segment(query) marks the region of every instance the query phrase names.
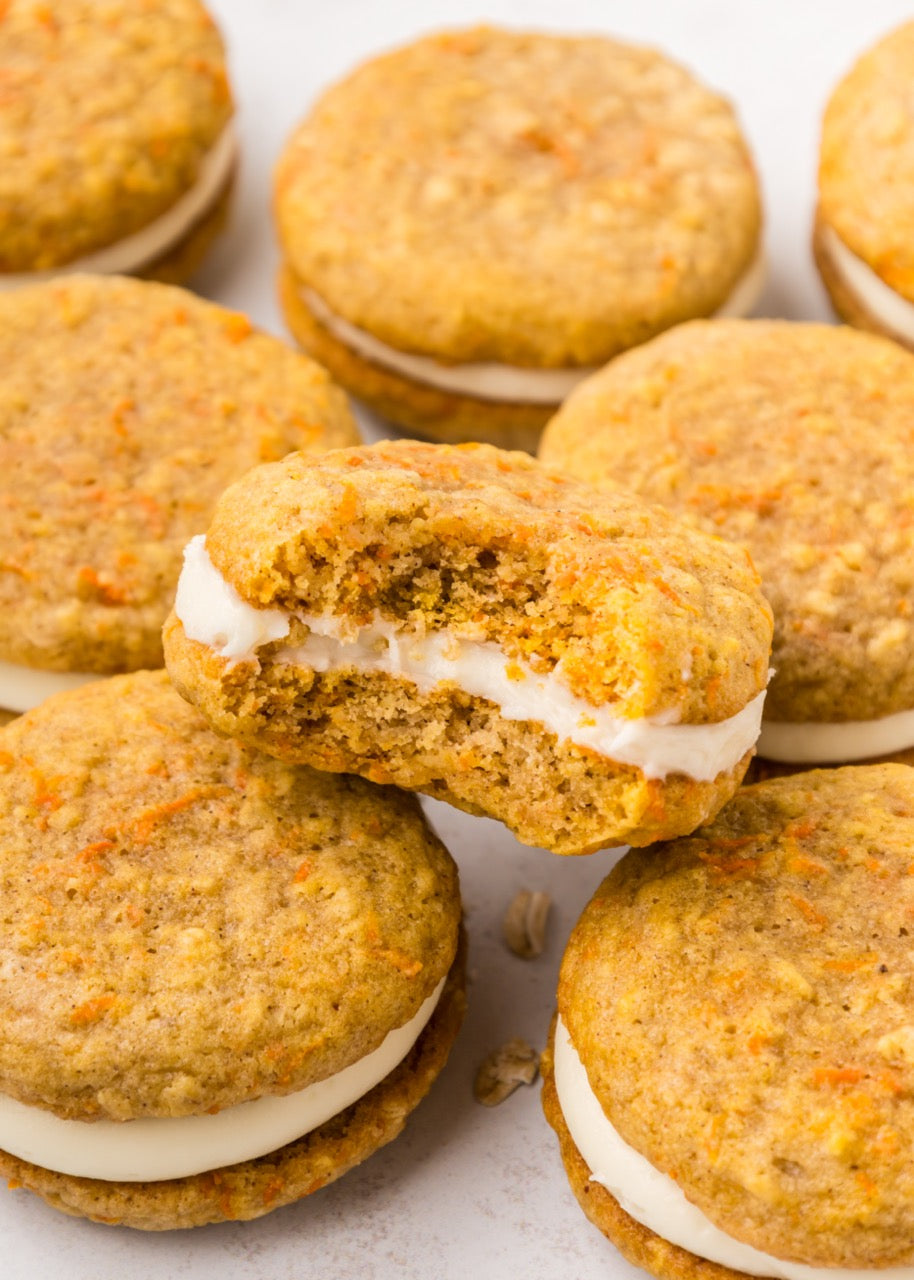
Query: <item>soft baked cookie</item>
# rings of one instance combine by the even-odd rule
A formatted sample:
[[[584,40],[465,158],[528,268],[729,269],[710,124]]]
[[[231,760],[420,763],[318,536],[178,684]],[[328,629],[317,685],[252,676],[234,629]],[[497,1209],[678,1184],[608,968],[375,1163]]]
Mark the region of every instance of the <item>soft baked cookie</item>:
[[[76,276],[0,295],[0,706],[22,711],[56,689],[104,673],[162,665],[160,630],[172,600],[185,542],[206,524],[222,488],[254,465],[296,449],[317,450],[358,440],[344,396],[324,371],[277,340],[256,332],[247,319],[174,288],[130,279]]]
[[[603,883],[572,933],[561,970],[554,1040],[544,1059],[544,1107],[558,1135],[568,1176],[585,1212],[629,1259],[666,1280],[730,1280],[747,1274],[795,1280],[848,1280],[860,1271],[912,1265],[914,1258],[914,1177],[909,1156],[914,1130],[910,1080],[914,1022],[909,935],[914,915],[914,770],[900,764],[812,772],[744,788],[713,822],[689,838],[625,857]]]
[[[394,1137],[442,1067],[463,1013],[463,958],[459,951],[460,908],[456,868],[411,797],[358,780],[292,767],[217,737],[169,685],[164,672],[142,672],[59,694],[0,732],[0,869],[4,904],[0,932],[0,1173],[69,1213],[154,1230],[260,1215],[322,1187]]]
[[[598,486],[625,485],[701,527],[748,547],[775,615],[773,673],[758,750],[762,756],[791,763],[840,763],[914,748],[914,456],[910,444],[914,414],[914,358],[892,342],[849,329],[778,322],[734,320],[690,323],[617,360],[576,392],[543,434],[541,460]]]
[[[745,770],[758,731],[768,667],[771,618],[746,553],[700,535],[633,496],[607,496],[546,471],[528,457],[483,445],[439,446],[402,442],[332,452],[323,459],[295,455],[251,473],[222,496],[208,532],[188,547],[174,613],[165,628],[166,661],[177,686],[219,730],[283,758],[421,790],[462,808],[502,819],[523,841],[562,853],[580,853],[623,841],[638,843],[692,829],[731,795]]]
[[[237,154],[223,44],[212,19],[199,0],[160,0],[153,5],[127,0],[69,0],[51,5],[24,0],[7,0],[0,14],[0,67],[4,88],[0,104],[0,291],[64,270],[138,274],[177,283],[192,273],[225,220]]]
[[[740,315],[751,308],[761,284],[759,193],[750,155],[730,105],[658,52],[596,36],[576,37],[482,28],[432,35],[371,60],[328,91],[291,138],[278,164],[274,205],[284,258],[280,292],[288,321],[298,340],[350,390],[391,421],[438,441],[479,439],[509,447],[534,448],[540,429],[573,385],[611,356],[682,320],[721,311]]]
[[[838,313],[852,324],[881,333],[914,348],[914,102],[910,89],[914,79],[914,21],[892,32],[861,58],[833,92],[824,117],[819,168],[819,201],[814,230],[814,251],[819,270]]]

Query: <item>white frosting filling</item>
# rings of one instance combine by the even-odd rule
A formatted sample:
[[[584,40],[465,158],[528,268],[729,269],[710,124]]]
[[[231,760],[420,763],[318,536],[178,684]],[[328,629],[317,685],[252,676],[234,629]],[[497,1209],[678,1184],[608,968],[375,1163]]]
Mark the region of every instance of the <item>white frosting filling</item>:
[[[302,644],[275,652],[274,661],[300,664],[321,672],[349,668],[406,678],[424,692],[444,683],[455,683],[466,693],[495,703],[503,719],[538,722],[561,740],[592,749],[611,760],[640,768],[649,779],[679,772],[698,781],[710,781],[734,767],[758,737],[765,692],[760,693],[734,716],[715,724],[676,724],[673,711],[642,718],[623,718],[572,693],[563,681],[561,663],[548,675],[536,671],[528,664],[510,660],[496,643],[459,637],[448,632],[410,633],[378,617],[352,634],[338,617],[300,616],[310,633]],[[188,637],[214,649],[219,655],[232,661],[254,660],[258,645],[281,639],[289,633],[291,616],[280,610],[259,610],[246,603],[212,566],[202,536],[193,539],[187,549],[174,609]]]
[[[160,216],[133,234],[101,249],[52,270],[21,273],[0,273],[0,292],[74,273],[115,274],[130,274],[155,261],[183,239],[186,233],[214,203],[234,164],[238,148],[237,137],[233,124],[229,123],[202,161],[196,181]]]
[[[826,251],[838,275],[849,290],[877,322],[901,339],[909,343],[914,343],[914,305],[890,287],[861,259],[850,250],[831,227],[825,226],[821,232]]]
[[[698,1207],[689,1201],[675,1181],[651,1165],[647,1159],[625,1142],[607,1118],[591,1088],[587,1073],[560,1018],[556,1027],[554,1054],[555,1084],[564,1120],[575,1144],[591,1172],[591,1179],[606,1187],[627,1214],[655,1234],[701,1258],[753,1276],[774,1277],[778,1280],[874,1280],[913,1280],[914,1267],[898,1267],[867,1270],[817,1267],[776,1258],[735,1239],[714,1225]]]
[[[525,368],[496,363],[471,362],[449,365],[429,357],[403,351],[386,344],[369,332],[351,323],[332,310],[314,290],[301,284],[299,291],[304,303],[326,329],[361,357],[414,381],[446,391],[491,401],[549,405],[560,404],[580,382],[597,371],[600,366],[584,366],[549,369]],[[760,250],[751,265],[737,283],[728,299],[716,312],[716,316],[742,316],[752,309],[764,284],[765,266],[763,255]]]
[[[20,713],[35,707],[53,694],[74,688],[104,678],[98,674],[89,673],[45,671],[8,662],[0,661],[0,707]]]
[[[433,1014],[444,986],[444,978],[410,1021],[389,1033],[377,1049],[340,1072],[290,1095],[263,1097],[210,1114],[173,1118],[146,1118],[123,1122],[101,1120],[89,1123],[57,1117],[51,1113],[0,1095],[0,1149],[45,1168],[69,1175],[113,1181],[155,1181],[188,1176],[265,1155],[312,1131],[369,1092],[405,1059]]]
[[[226,581],[214,566],[206,549],[204,535],[196,535],[185,548],[182,571],[177,586],[174,608],[187,636],[212,648],[221,656],[232,661],[253,661],[257,647],[285,637],[290,631],[290,615],[278,609],[256,609],[243,600],[234,587]]]
[[[826,764],[865,759],[914,747],[914,710],[908,710],[870,721],[852,721],[837,723],[763,721],[758,742],[758,754],[770,760],[798,764],[817,763]]]

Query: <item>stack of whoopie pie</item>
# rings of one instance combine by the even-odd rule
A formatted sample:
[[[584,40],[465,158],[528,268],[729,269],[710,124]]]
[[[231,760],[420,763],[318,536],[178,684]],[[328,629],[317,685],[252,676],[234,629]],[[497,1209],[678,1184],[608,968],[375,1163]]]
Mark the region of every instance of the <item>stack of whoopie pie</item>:
[[[323,1187],[395,1137],[442,1069],[464,1013],[465,959],[457,869],[409,791],[502,821],[520,840],[562,855],[633,845],[600,887],[568,941],[544,1066],[544,1107],[583,1210],[627,1257],[665,1279],[770,1276],[799,1280],[906,1265],[911,1254],[914,1018],[906,943],[914,911],[914,695],[913,355],[914,271],[904,233],[914,201],[911,23],[869,52],[834,93],[824,124],[815,255],[839,311],[873,333],[743,319],[761,288],[760,201],[751,158],[730,105],[665,56],[607,39],[475,29],[432,35],[364,64],[323,96],[284,149],[275,178],[283,308],[297,340],[331,372],[253,329],[248,320],[170,286],[104,274],[184,278],[224,218],[237,156],[221,39],[198,0],[136,6],[68,0],[49,22],[39,6],[13,0],[0,13],[0,47],[18,91],[0,99],[0,140],[13,138],[0,184],[0,594],[0,704],[21,715],[0,731],[0,1173],[67,1212],[155,1231],[260,1215]],[[432,440],[363,445],[332,375],[391,421]],[[758,741],[763,781],[741,787]]]

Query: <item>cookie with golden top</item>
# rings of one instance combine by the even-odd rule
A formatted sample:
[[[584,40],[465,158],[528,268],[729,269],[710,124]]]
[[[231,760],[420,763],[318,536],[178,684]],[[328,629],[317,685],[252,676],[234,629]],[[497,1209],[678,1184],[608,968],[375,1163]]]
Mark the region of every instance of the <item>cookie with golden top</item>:
[[[823,123],[819,170],[819,199],[814,232],[814,249],[818,267],[836,310],[849,323],[884,334],[914,349],[914,246],[910,229],[914,223],[914,108],[910,88],[914,78],[914,20],[892,32],[861,57],[837,87],[828,103]]]
[[[276,169],[275,211],[283,255],[281,299],[297,339],[348,388],[389,420],[439,442],[478,439],[508,447],[533,448],[543,424],[575,383],[614,354],[679,321],[728,309],[739,315],[751,307],[759,286],[760,199],[749,153],[730,105],[662,54],[598,36],[573,37],[483,27],[432,35],[368,61],[328,91],[292,136]]]
[[[914,357],[892,342],[849,329],[781,322],[731,320],[686,325],[615,361],[576,392],[543,434],[542,461],[600,487],[626,486],[672,510],[691,524],[733,540],[749,550],[775,615],[774,670],[759,747],[760,755],[792,764],[839,763],[894,754],[914,747],[914,526],[910,519],[914,480],[909,428],[914,415]]]
[[[63,0],[53,5],[11,0],[0,7],[0,63],[5,91],[0,98],[0,291],[52,274],[71,270],[137,274],[178,283],[192,273],[225,220],[237,153],[223,44],[211,17],[199,0],[104,0]]]
[[[255,464],[299,448],[311,451],[356,442],[358,435],[344,396],[321,368],[277,340],[256,332],[246,318],[168,286],[128,279],[74,276],[0,296],[0,704],[20,712],[56,689],[96,674],[159,666],[162,662],[160,631],[172,600],[185,542],[206,525],[221,489]]]
[[[727,799],[743,776],[758,728],[767,673],[771,618],[748,557],[630,496],[605,496],[544,469],[527,456],[482,445],[438,446],[401,442],[330,453],[323,460],[297,455],[254,471],[223,494],[206,537],[191,543],[165,639],[168,668],[177,686],[219,730],[278,756],[418,790],[505,822],[522,841],[563,853],[580,853],[623,841],[643,844],[661,833],[689,831]]]
[[[290,766],[217,737],[172,689],[164,672],[142,672],[57,695],[4,729],[0,738],[0,862],[4,907],[0,936],[0,1173],[71,1213],[152,1230],[257,1216],[318,1189],[394,1137],[443,1065],[463,1011],[458,875],[449,855],[425,824],[414,798],[355,779]]]
[[[561,970],[554,1035],[544,1063],[546,1115],[558,1134],[570,1181],[587,1214],[631,1260],[666,1280],[702,1276],[724,1280],[749,1274],[802,1280],[894,1267],[910,1267],[914,1254],[914,1181],[908,1157],[914,1132],[911,1078],[914,1040],[909,938],[914,914],[914,769],[891,764],[811,772],[743,788],[713,822],[686,838],[624,857],[598,890],[572,933]]]

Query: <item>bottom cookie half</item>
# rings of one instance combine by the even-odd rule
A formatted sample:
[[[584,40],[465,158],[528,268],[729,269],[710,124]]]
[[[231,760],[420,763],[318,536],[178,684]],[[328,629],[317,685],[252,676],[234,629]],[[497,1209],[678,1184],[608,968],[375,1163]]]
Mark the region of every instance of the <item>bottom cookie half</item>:
[[[192,1176],[157,1182],[110,1182],[55,1173],[0,1151],[0,1176],[7,1178],[11,1188],[23,1187],[43,1197],[52,1206],[70,1214],[113,1225],[125,1225],[144,1230],[169,1230],[222,1221],[253,1219],[317,1191],[342,1175],[399,1135],[412,1111],[421,1101],[444,1066],[465,1012],[466,943],[463,938],[435,1012],[408,1056],[374,1089],[335,1117],[299,1139],[262,1157]],[[91,1125],[87,1125],[87,1141],[91,1141]]]
[[[591,1180],[590,1170],[580,1153],[566,1125],[556,1092],[553,1065],[553,1051],[555,1024],[554,1019],[548,1046],[541,1058],[541,1073],[543,1081],[542,1104],[546,1118],[558,1137],[561,1156],[570,1185],[585,1214],[629,1262],[646,1270],[661,1280],[748,1280],[746,1274],[699,1257],[659,1236],[626,1213],[612,1194],[598,1182]]]
[[[436,443],[483,441],[508,449],[537,450],[540,432],[559,406],[482,400],[416,382],[363,358],[333,335],[310,311],[301,298],[296,278],[288,268],[282,268],[279,283],[280,298],[285,318],[296,340],[310,356],[325,366],[341,385],[391,423]]]

